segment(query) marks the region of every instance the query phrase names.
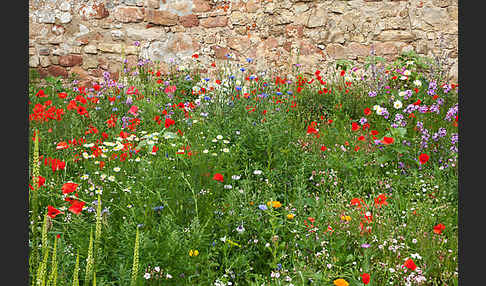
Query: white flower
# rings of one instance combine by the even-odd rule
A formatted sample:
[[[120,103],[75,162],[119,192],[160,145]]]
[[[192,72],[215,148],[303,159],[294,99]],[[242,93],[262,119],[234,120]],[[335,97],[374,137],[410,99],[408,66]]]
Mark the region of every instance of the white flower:
[[[166,277],[167,279],[171,279],[173,277],[169,274],[167,274]]]
[[[224,189],[232,189],[233,188],[232,185],[224,185]]]
[[[376,108],[376,112],[378,115],[382,115],[383,108],[382,110],[382,108],[378,106],[377,110]]]
[[[373,107],[373,111],[374,109],[375,111],[379,108],[381,107],[378,105],[374,105]]]
[[[225,153],[228,153],[229,151],[229,149],[228,148],[224,148],[221,150]]]
[[[115,181],[115,177],[112,175],[113,176],[109,176],[108,179],[110,181],[114,182]]]
[[[218,135],[217,134],[216,139],[220,140],[224,138],[223,137],[222,135]]]
[[[102,195],[103,190],[102,189],[98,189],[94,192],[98,195]]]
[[[81,177],[82,180],[86,180],[89,179],[89,175],[87,174],[85,174],[82,176]]]
[[[227,144],[231,142],[230,141],[225,139],[224,141],[223,139],[223,143]]]
[[[238,175],[237,175],[233,175],[231,178],[234,180],[238,180],[242,177]]]
[[[87,148],[90,148],[94,146],[94,144],[92,143],[88,143],[90,144],[84,144],[83,146]]]
[[[411,75],[411,71],[407,70],[406,71],[405,70],[403,74],[406,76],[410,76]]]
[[[150,279],[151,276],[150,273],[145,273],[144,276],[145,279]]]
[[[116,167],[112,169],[116,172],[118,172],[122,169],[120,167]]]
[[[245,227],[244,229],[243,225],[241,225],[237,227],[236,230],[237,231],[240,233],[244,232],[245,231]]]
[[[206,154],[210,151],[206,149],[202,151],[204,152],[202,153]]]
[[[154,266],[154,270],[157,272],[161,271],[160,270],[160,267],[156,266],[155,268]]]
[[[86,159],[90,158],[89,154],[87,152],[83,152],[82,155],[84,159]]]
[[[414,82],[413,80],[413,83],[416,87],[420,87],[422,84],[423,83],[419,80],[415,80]]]
[[[405,91],[401,91],[397,94],[401,97],[403,97],[408,93]]]
[[[213,139],[212,142],[216,143],[217,141],[217,139]]]
[[[262,171],[260,170],[256,170],[252,173],[256,175],[261,175],[262,173]]]
[[[400,79],[402,80],[406,80],[409,78],[406,76],[401,76]]]
[[[102,143],[106,146],[112,147],[116,145],[116,144],[112,142],[108,142],[106,141]]]
[[[419,259],[419,260],[423,258],[417,253],[414,254],[411,254],[411,257],[414,259]]]
[[[399,109],[403,106],[401,101],[398,100],[394,102],[394,107],[395,109]]]
[[[416,244],[417,243],[417,239],[413,238],[415,239],[412,239],[412,243]]]

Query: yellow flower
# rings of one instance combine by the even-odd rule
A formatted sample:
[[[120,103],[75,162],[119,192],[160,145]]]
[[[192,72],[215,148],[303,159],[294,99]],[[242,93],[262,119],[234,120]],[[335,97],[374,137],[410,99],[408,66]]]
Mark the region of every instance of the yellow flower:
[[[198,250],[194,250],[194,256],[198,256],[199,252]]]
[[[343,220],[344,222],[344,220],[348,222],[351,221],[351,217],[347,215],[346,216],[342,215],[344,216],[341,216],[341,220]]]
[[[190,257],[194,256],[198,256],[199,252],[198,250],[192,250],[192,248],[189,252],[189,256],[192,256]]]
[[[278,201],[269,201],[268,203],[267,201],[267,206],[270,207],[270,206],[274,208],[278,208],[282,206],[282,204]]]
[[[334,280],[334,285],[339,286],[348,286],[349,284],[346,280],[342,279],[338,279]]]
[[[193,251],[192,248],[189,252],[189,256],[193,256]]]
[[[294,218],[296,216],[294,214],[290,213],[288,215],[287,213],[287,218],[290,220]]]

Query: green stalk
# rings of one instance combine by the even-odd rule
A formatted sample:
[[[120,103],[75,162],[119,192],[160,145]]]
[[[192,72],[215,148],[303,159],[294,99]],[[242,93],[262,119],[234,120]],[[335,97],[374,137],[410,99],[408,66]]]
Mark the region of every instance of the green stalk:
[[[139,260],[139,230],[137,227],[136,236],[134,250],[134,254],[132,270],[131,282],[130,286],[135,286],[136,284],[138,274]]]
[[[77,252],[76,262],[73,275],[73,281],[72,286],[79,286],[79,267],[79,249]]]
[[[52,268],[51,271],[47,285],[51,286],[56,286],[57,284],[57,237],[54,242],[54,246],[53,251],[51,265]]]
[[[30,209],[32,210],[31,217],[33,221],[32,226],[32,231],[31,238],[32,248],[30,254],[29,261],[29,265],[30,273],[33,273],[34,268],[38,263],[38,245],[37,241],[38,207],[38,196],[37,191],[38,181],[38,177],[40,173],[40,168],[38,164],[39,160],[39,136],[38,131],[36,128],[34,131],[35,136],[34,139],[34,146],[32,166],[32,179],[33,189],[29,195],[30,201]]]
[[[89,285],[90,279],[91,281],[91,277],[93,270],[94,263],[93,250],[93,232],[91,228],[90,234],[90,238],[88,251],[87,266],[86,264],[85,278],[84,285]]]

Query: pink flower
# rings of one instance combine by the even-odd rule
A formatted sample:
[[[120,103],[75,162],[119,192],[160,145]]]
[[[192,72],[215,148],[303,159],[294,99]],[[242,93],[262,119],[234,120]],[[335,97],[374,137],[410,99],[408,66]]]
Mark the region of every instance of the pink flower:
[[[177,88],[178,87],[174,86],[169,85],[169,86],[165,88],[164,92],[168,94],[171,94],[175,92]]]
[[[136,105],[132,105],[129,111],[127,112],[135,116],[139,115],[138,114],[138,107]]]

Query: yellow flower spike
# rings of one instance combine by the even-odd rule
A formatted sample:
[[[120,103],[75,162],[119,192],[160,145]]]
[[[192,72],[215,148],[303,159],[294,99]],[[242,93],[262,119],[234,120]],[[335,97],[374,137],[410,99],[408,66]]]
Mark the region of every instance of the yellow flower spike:
[[[341,279],[338,279],[334,280],[334,285],[339,286],[348,286],[349,284],[346,280],[339,278]]]

